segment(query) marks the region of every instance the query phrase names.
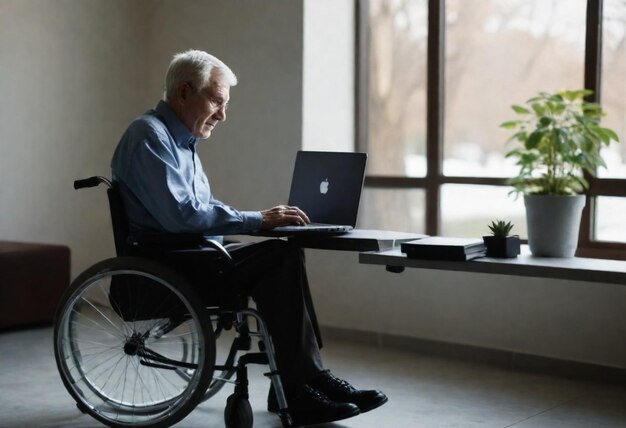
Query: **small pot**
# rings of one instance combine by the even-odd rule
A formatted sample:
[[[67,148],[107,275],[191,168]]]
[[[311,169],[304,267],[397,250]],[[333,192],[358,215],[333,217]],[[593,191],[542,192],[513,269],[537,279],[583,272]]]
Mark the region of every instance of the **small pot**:
[[[520,240],[518,235],[514,235],[503,237],[499,237],[490,235],[488,236],[483,236],[483,240],[487,249],[486,254],[487,257],[502,258],[516,258],[520,253]]]

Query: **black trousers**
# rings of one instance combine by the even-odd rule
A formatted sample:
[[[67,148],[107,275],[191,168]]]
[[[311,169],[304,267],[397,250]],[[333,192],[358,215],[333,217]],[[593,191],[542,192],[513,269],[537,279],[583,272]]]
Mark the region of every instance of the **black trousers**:
[[[321,341],[305,268],[304,250],[287,241],[273,239],[257,243],[231,244],[227,248],[235,263],[235,268],[223,275],[218,274],[215,262],[215,253],[207,249],[203,249],[170,253],[164,261],[190,281],[204,300],[209,304],[231,301],[233,294],[240,293],[251,296],[255,302],[259,313],[265,321],[273,342],[276,355],[276,361],[286,395],[293,395],[310,379],[323,370],[320,354]]]

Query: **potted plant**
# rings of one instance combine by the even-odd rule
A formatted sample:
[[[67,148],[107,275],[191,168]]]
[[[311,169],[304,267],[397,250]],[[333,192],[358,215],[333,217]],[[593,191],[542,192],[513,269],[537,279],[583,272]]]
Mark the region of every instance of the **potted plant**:
[[[509,235],[509,234],[514,225],[510,222],[506,222],[503,220],[495,220],[488,226],[492,233],[492,235],[482,236],[486,247],[486,257],[505,258],[513,258],[520,254],[520,240],[518,235]]]
[[[619,141],[615,132],[598,124],[604,113],[599,104],[585,101],[584,97],[591,95],[592,90],[562,90],[552,94],[543,92],[527,101],[525,106],[513,105],[512,109],[517,113],[518,119],[502,123],[500,127],[516,130],[508,142],[516,142],[519,146],[506,153],[507,157],[515,158],[520,168],[519,174],[510,180],[514,193],[523,194],[527,216],[529,245],[532,253],[537,256],[573,257],[577,246],[581,215],[585,202],[584,190],[589,187],[583,173],[595,174],[596,169],[605,164],[599,153],[601,146],[608,146],[612,140]]]

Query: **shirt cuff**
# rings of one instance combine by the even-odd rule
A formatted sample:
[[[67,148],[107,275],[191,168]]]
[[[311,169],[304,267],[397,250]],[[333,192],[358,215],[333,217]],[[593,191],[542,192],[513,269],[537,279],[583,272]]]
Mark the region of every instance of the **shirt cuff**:
[[[262,216],[261,212],[257,211],[242,211],[244,222],[244,229],[246,230],[253,231],[260,230],[262,225]]]

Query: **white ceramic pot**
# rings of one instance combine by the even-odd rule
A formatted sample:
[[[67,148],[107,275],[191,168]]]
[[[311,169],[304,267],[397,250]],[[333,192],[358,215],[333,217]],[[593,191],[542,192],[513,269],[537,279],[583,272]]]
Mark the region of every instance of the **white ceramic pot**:
[[[566,196],[546,195],[524,195],[528,233],[528,241],[531,253],[535,256],[552,257],[573,257],[577,247],[582,211],[585,205],[585,195]]]

